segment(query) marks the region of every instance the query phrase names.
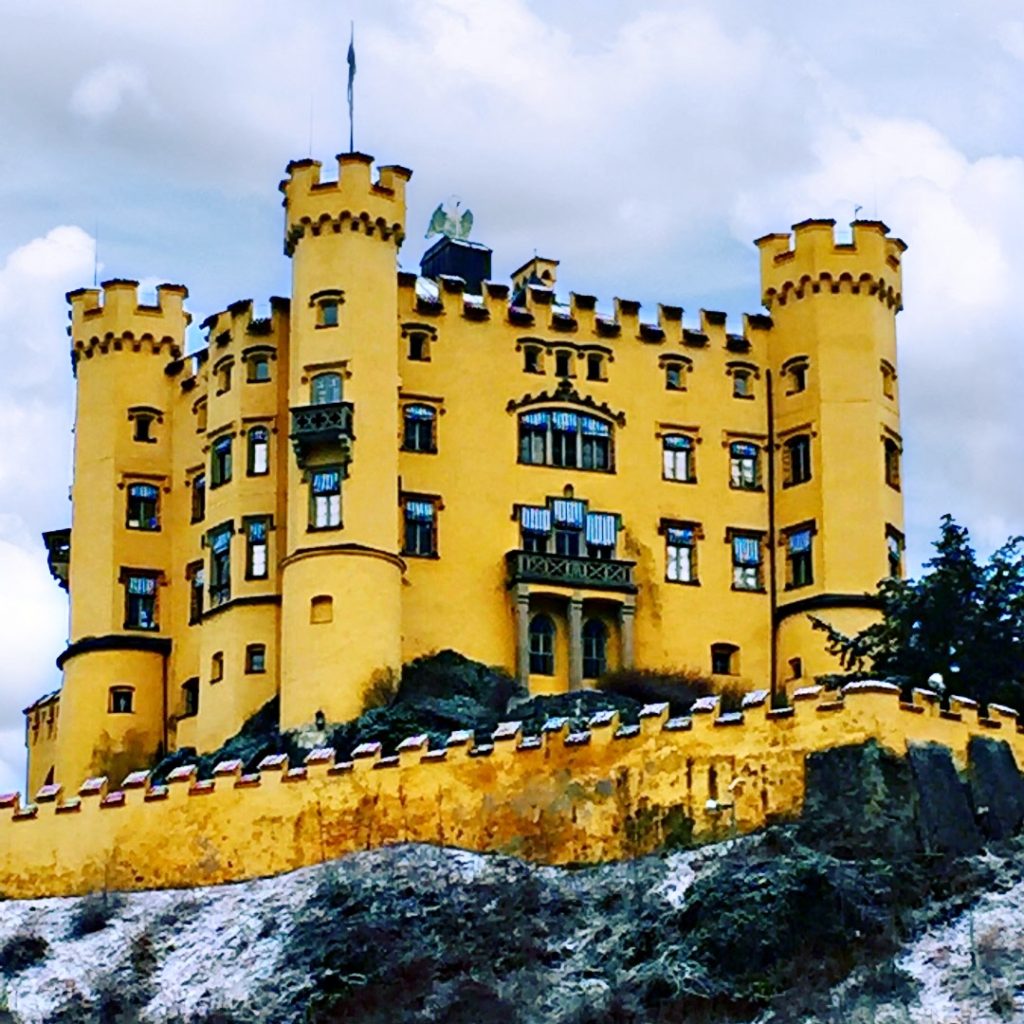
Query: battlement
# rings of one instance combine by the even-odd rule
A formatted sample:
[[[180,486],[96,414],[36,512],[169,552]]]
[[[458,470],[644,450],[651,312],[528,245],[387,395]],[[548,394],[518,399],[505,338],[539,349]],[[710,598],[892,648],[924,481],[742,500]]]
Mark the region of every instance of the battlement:
[[[613,298],[611,316],[598,312],[598,299],[593,295],[570,292],[568,303],[558,302],[553,288],[529,283],[514,294],[507,284],[484,280],[480,296],[467,294],[463,278],[443,275],[435,282],[401,270],[398,275],[400,316],[413,315],[430,319],[454,314],[470,321],[504,323],[520,329],[565,336],[567,344],[577,344],[641,341],[646,344],[703,348],[713,343],[735,351],[751,351],[772,327],[771,318],[762,314],[744,314],[738,332],[722,312],[700,309],[698,329],[685,326],[683,307],[659,302],[655,318],[643,318],[639,301],[617,297]]]
[[[173,359],[179,358],[183,349],[185,331],[192,317],[183,307],[189,291],[183,285],[165,284],[157,286],[157,304],[144,304],[139,301],[139,282],[114,278],[103,283],[101,289],[83,288],[67,293],[66,297],[70,305],[68,334],[71,338],[73,362],[98,352],[122,350],[163,352]]]
[[[835,221],[830,219],[810,219],[794,225],[791,233],[768,234],[757,240],[761,261],[762,300],[767,308],[802,298],[806,295],[824,293],[862,294],[875,297],[897,312],[902,308],[901,256],[908,246],[900,239],[890,236],[888,227],[880,221],[857,220],[852,223],[852,242],[837,242],[835,235]]]
[[[113,889],[203,885],[282,872],[359,849],[405,841],[428,842],[512,853],[546,863],[595,862],[644,853],[664,843],[666,831],[685,819],[696,842],[761,828],[768,820],[797,816],[802,808],[807,754],[872,739],[901,755],[910,743],[934,742],[946,746],[964,767],[970,738],[981,735],[1007,740],[1018,765],[1024,764],[1024,730],[1012,709],[995,706],[982,718],[974,701],[954,697],[945,711],[934,694],[917,690],[908,704],[892,684],[865,681],[831,693],[814,686],[795,691],[791,707],[771,708],[766,690],[748,693],[739,712],[720,713],[718,697],[699,699],[687,717],[671,718],[665,704],[643,708],[638,724],[622,725],[616,712],[598,712],[583,730],[571,732],[565,719],[550,719],[536,735],[525,735],[521,722],[502,722],[483,743],[464,731],[452,733],[444,747],[430,751],[426,735],[411,736],[386,756],[378,743],[365,743],[340,762],[330,747],[313,751],[302,765],[290,765],[285,755],[270,755],[249,775],[238,760],[219,763],[208,780],[199,778],[194,764],[174,769],[163,785],[153,785],[147,771],[133,772],[114,790],[105,778],[88,779],[69,794],[58,784],[44,786],[26,806],[15,793],[0,797],[0,807],[9,812],[0,822],[0,890],[7,898],[78,893],[105,886]],[[649,822],[643,836],[629,823]]]
[[[386,240],[394,239],[397,248],[404,240],[405,202],[405,187],[413,172],[396,164],[380,167],[376,181],[372,177],[373,157],[360,153],[338,154],[338,175],[335,180],[321,181],[322,162],[310,159],[293,161],[287,167],[288,177],[280,183],[286,215],[285,253],[291,257],[299,240],[307,233],[314,236],[330,231],[354,230]]]
[[[235,343],[245,346],[253,346],[260,338],[277,339],[286,330],[290,309],[290,299],[274,296],[269,299],[270,317],[254,317],[254,301],[250,299],[239,300],[229,305],[227,309],[210,315],[203,320],[199,327],[206,332],[208,346],[219,348]]]

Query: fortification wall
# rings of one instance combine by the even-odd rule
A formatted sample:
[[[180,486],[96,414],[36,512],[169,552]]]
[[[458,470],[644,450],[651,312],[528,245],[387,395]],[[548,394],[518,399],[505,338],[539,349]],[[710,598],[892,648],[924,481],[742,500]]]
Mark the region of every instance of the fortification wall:
[[[103,778],[86,781],[76,796],[65,796],[58,786],[44,787],[31,805],[21,807],[15,795],[0,798],[7,815],[0,823],[0,892],[8,899],[73,894],[94,890],[199,886],[279,873],[362,849],[411,840],[514,854],[545,863],[594,862],[632,856],[678,840],[707,841],[800,813],[804,796],[804,760],[808,753],[873,738],[900,754],[913,742],[937,742],[949,748],[962,767],[970,737],[982,734],[1008,740],[1018,765],[1024,765],[1024,737],[1013,710],[994,707],[991,718],[981,718],[972,702],[953,698],[952,711],[941,711],[932,694],[916,693],[912,704],[902,704],[895,687],[878,683],[851,684],[840,697],[812,688],[796,692],[793,708],[771,710],[763,690],[748,696],[742,713],[718,715],[715,697],[698,702],[690,718],[669,720],[666,706],[646,707],[639,726],[621,727],[614,714],[599,714],[584,733],[568,734],[564,722],[550,721],[540,737],[523,737],[517,723],[500,725],[491,744],[472,746],[472,737],[453,733],[445,750],[427,751],[425,736],[406,739],[397,756],[382,758],[377,744],[357,749],[351,762],[335,763],[333,751],[315,751],[303,767],[290,767],[283,758],[265,758],[258,774],[242,775],[240,763],[222,763],[214,779],[198,781],[191,767],[176,769],[166,787],[150,787],[145,772],[133,773],[114,791]]]

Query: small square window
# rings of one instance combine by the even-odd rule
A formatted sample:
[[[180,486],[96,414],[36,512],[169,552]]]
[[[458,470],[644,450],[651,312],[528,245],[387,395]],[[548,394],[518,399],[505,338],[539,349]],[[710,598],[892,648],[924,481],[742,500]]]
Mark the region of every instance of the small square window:
[[[408,357],[410,361],[429,361],[429,345],[427,333],[421,332],[414,332],[409,335]]]
[[[684,368],[681,363],[671,362],[665,364],[665,386],[667,390],[685,390],[684,373]]]
[[[246,646],[246,653],[245,670],[247,674],[258,674],[266,672],[266,648],[264,644],[250,644]]]
[[[523,349],[524,359],[524,372],[538,374],[543,373],[542,358],[541,349],[536,346],[528,346]]]
[[[732,644],[721,643],[712,645],[711,650],[711,669],[713,675],[733,675],[738,674],[739,648]]]
[[[752,386],[752,380],[750,372],[746,370],[736,370],[733,374],[733,396],[739,398],[749,398],[753,397]]]
[[[108,708],[110,713],[115,714],[129,714],[133,713],[134,695],[134,691],[132,687],[126,687],[116,686],[109,689],[109,701]]]
[[[247,378],[248,382],[263,382],[271,380],[270,356],[263,354],[250,356],[247,364],[248,372]]]
[[[135,414],[134,421],[134,426],[133,439],[137,442],[141,442],[150,443],[156,440],[152,432],[154,417],[149,414]]]
[[[322,299],[318,306],[318,327],[334,327],[338,326],[339,320],[339,304],[337,299]]]

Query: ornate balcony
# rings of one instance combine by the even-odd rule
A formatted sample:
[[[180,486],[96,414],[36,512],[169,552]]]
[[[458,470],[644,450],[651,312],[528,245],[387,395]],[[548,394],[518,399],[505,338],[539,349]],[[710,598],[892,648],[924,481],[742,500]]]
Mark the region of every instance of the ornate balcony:
[[[339,461],[348,461],[351,442],[354,438],[353,428],[354,412],[352,402],[335,402],[291,408],[291,438],[299,467],[304,466],[309,453],[316,449],[336,449]]]
[[[507,553],[506,559],[510,585],[518,583],[545,583],[589,589],[635,593],[637,589],[634,579],[634,561],[595,559],[584,557],[513,550]]]

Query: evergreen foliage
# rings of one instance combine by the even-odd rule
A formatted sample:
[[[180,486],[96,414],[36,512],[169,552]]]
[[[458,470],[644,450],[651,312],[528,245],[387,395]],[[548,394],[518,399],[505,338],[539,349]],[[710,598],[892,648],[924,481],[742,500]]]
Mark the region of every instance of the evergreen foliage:
[[[967,531],[948,514],[942,518],[935,554],[926,564],[927,571],[918,579],[887,578],[880,582],[878,591],[882,620],[849,637],[825,622],[812,617],[814,627],[826,633],[828,651],[838,657],[844,670],[851,675],[870,674],[899,681],[905,688],[926,687],[931,674],[939,672],[948,691],[978,700],[984,707],[994,701],[1024,711],[1024,537],[1012,537],[985,562],[979,562]]]

